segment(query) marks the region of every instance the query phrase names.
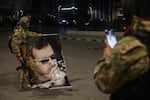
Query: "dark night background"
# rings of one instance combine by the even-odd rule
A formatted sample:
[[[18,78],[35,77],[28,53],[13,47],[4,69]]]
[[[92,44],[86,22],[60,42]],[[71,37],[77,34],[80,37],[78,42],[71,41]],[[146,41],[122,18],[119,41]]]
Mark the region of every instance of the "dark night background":
[[[3,26],[12,26],[16,24],[16,23],[22,15],[21,16],[21,11],[23,11],[23,14],[29,13],[32,17],[31,26],[33,26],[37,25],[41,27],[44,26],[68,26],[75,27],[80,30],[87,30],[85,29],[92,30],[99,30],[103,29],[107,27],[115,27],[116,30],[122,30],[125,26],[123,15],[122,16],[121,0],[1,0],[0,7],[0,25]],[[74,7],[78,9],[65,10],[61,10],[64,8],[70,8]]]

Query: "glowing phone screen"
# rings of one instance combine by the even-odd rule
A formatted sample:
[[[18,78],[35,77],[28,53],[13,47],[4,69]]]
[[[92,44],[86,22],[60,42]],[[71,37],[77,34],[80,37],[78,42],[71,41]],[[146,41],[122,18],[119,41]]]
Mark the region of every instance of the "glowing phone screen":
[[[115,48],[114,47],[117,43],[117,41],[114,30],[112,29],[108,29],[110,30],[106,29],[105,31],[107,40],[111,48]]]

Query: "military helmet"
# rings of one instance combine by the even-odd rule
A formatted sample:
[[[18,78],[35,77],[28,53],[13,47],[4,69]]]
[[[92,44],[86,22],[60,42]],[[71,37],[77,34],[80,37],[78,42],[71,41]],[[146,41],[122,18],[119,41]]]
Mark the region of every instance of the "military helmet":
[[[19,23],[18,21],[19,25],[21,23],[30,23],[30,18],[32,17],[28,16],[23,16],[22,18],[21,16]]]

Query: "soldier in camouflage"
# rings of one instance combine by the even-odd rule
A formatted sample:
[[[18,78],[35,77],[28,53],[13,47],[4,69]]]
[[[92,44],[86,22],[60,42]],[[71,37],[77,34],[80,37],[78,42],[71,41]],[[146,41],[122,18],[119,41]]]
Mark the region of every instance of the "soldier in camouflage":
[[[150,36],[150,21],[143,18],[139,18],[135,16],[133,16],[132,23],[130,27],[130,33],[126,33],[128,34],[120,40],[119,40],[117,44],[113,49],[108,45],[107,40],[105,40],[105,44],[106,46],[103,53],[103,57],[99,60],[96,66],[94,73],[94,80],[96,85],[100,91],[107,94],[111,94],[110,99],[111,100],[145,100],[150,99],[149,91],[150,89],[150,85],[149,87],[150,81],[150,50],[149,46]],[[147,1],[145,0],[146,3],[150,1],[147,0]],[[141,4],[139,0],[138,1],[138,3]],[[139,16],[139,15],[134,13],[134,14]],[[125,0],[123,1],[128,1],[126,0]]]
[[[27,30],[29,29],[30,20],[30,16],[23,16],[14,28],[14,34],[12,36],[12,41],[11,43],[12,51],[16,56],[17,58],[20,62],[22,64],[26,63],[26,67],[30,68],[33,72],[35,70],[34,67],[34,63],[32,57],[28,54],[26,53],[28,53],[27,46],[27,38],[30,37],[34,37],[38,36],[38,33]]]

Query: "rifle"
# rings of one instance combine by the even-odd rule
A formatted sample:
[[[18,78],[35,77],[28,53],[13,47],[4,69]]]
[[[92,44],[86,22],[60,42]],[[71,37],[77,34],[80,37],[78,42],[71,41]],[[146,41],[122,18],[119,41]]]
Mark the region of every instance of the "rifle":
[[[19,71],[19,79],[20,83],[19,81],[19,88],[18,86],[19,91],[25,91],[27,88],[27,83],[28,79],[27,81],[28,73],[28,72],[25,59],[26,57],[26,51],[27,53],[26,49],[27,50],[25,46],[21,48],[22,56],[24,60],[24,63],[20,64],[22,65],[18,67],[17,66],[16,71]]]

